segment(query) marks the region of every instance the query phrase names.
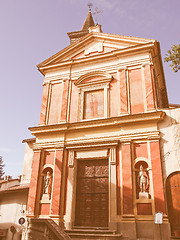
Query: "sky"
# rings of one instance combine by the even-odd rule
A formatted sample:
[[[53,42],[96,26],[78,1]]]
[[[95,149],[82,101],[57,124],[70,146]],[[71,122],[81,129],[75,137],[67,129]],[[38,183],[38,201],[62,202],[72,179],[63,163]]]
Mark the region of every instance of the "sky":
[[[102,11],[96,20],[98,24],[102,24],[102,29],[104,33],[120,34],[121,35],[155,39],[159,41],[161,46],[162,58],[164,58],[167,51],[172,45],[180,43],[180,16],[179,12],[180,6],[180,0],[89,0],[0,0],[0,81],[1,85],[0,90],[0,109],[1,113],[0,136],[0,156],[2,156],[5,164],[5,174],[15,177],[21,174],[25,148],[21,140],[32,137],[27,127],[36,126],[39,121],[42,93],[43,75],[37,70],[36,65],[69,45],[68,32],[80,30],[88,13],[88,2],[93,3],[92,12],[97,8]],[[164,68],[165,76],[170,103],[175,103],[180,104],[180,72],[174,73],[169,66],[169,63],[164,63]]]

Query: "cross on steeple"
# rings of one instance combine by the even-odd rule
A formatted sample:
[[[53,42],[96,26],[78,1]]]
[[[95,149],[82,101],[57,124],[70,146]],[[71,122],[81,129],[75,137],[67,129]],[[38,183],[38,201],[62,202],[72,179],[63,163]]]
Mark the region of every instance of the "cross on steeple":
[[[90,1],[90,3],[88,3],[89,11],[91,11],[93,5]]]
[[[91,11],[92,4],[90,2],[88,5],[89,7],[89,11],[87,16],[85,20],[81,29],[81,31],[88,31],[89,27],[95,26]]]

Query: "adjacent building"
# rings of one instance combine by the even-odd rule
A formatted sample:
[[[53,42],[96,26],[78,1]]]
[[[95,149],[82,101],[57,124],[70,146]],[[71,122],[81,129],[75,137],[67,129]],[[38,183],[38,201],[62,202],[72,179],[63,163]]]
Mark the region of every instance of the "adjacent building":
[[[18,222],[21,217],[24,221],[26,218],[26,207],[27,203],[29,186],[27,185],[21,184],[20,178],[14,179],[8,176],[4,178],[6,179],[0,181],[0,240],[20,240],[22,236],[22,234],[24,230],[24,226]]]

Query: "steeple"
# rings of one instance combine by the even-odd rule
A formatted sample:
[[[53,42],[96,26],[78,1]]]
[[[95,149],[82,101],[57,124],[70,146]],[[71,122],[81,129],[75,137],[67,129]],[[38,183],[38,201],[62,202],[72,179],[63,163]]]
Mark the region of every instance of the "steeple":
[[[67,33],[70,39],[71,43],[77,42],[81,37],[83,37],[89,33],[89,29],[90,27],[94,27],[95,26],[91,11],[91,9],[89,6],[89,11],[87,16],[80,31],[76,31]]]
[[[89,8],[89,11],[87,16],[85,20],[81,29],[81,31],[88,31],[89,27],[95,26],[91,11],[91,8]]]

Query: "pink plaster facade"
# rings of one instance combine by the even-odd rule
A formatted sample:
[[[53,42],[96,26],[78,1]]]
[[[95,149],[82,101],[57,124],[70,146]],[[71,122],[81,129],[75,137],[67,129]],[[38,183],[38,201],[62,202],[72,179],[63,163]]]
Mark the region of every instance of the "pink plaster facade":
[[[138,56],[140,50],[135,48],[138,43],[134,41],[134,51],[125,47],[129,54],[124,61],[126,66],[119,66],[118,57],[124,58],[122,50],[117,48],[109,35],[99,34],[112,44],[112,47],[103,46],[103,52],[92,50],[92,46],[89,48],[92,52],[86,56],[85,52],[88,48],[88,39],[84,38],[86,49],[80,49],[76,54],[75,49],[81,47],[76,43],[72,44],[71,49],[73,53],[71,57],[67,46],[67,60],[63,54],[61,63],[61,52],[53,59],[48,63],[48,60],[39,65],[39,69],[45,76],[45,80],[39,126],[30,129],[32,133],[38,139],[34,145],[35,151],[34,155],[28,204],[28,216],[40,218],[43,216],[51,218],[64,223],[67,228],[71,228],[75,220],[76,196],[76,179],[78,162],[84,159],[88,160],[108,159],[110,169],[113,173],[108,179],[114,191],[109,197],[109,209],[113,209],[109,218],[109,227],[115,223],[122,228],[130,221],[134,224],[144,221],[153,223],[155,212],[163,211],[165,222],[168,226],[165,206],[164,189],[162,177],[161,159],[159,149],[159,137],[157,129],[157,122],[163,120],[164,115],[157,106],[167,107],[167,96],[162,96],[166,91],[165,83],[163,92],[158,89],[164,84],[163,73],[158,77],[155,70],[162,62],[153,62],[153,51],[157,51],[156,46],[157,42],[152,42],[149,47],[144,46],[143,40],[139,40],[146,51],[146,57]],[[149,183],[145,200],[139,198],[138,176],[140,165],[143,165],[149,179]],[[50,169],[52,176],[51,196],[47,200],[42,195],[44,171]],[[66,64],[70,70],[67,74],[63,65],[61,70],[61,64]],[[119,37],[116,41],[125,41]],[[88,151],[84,158],[82,156],[84,152]]]
[[[136,114],[145,112],[155,110],[155,100],[153,88],[153,80],[150,73],[150,66],[144,66],[144,67],[127,72],[126,70],[120,70],[117,74],[112,73],[112,80],[109,86],[109,97],[110,101],[109,106],[110,117],[116,117],[125,114],[129,113]],[[70,90],[68,79],[66,82],[53,84],[51,87],[51,94],[49,94],[48,85],[44,86],[42,105],[40,121],[40,124],[57,124],[63,121],[67,122],[67,108],[69,104],[70,108],[70,122],[76,122],[78,118],[78,114],[79,88],[72,83]],[[98,75],[97,77],[90,78],[86,81],[90,83],[98,79]],[[127,83],[127,75],[128,74],[129,80]],[[68,98],[68,90],[69,89],[70,95]]]

